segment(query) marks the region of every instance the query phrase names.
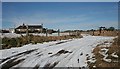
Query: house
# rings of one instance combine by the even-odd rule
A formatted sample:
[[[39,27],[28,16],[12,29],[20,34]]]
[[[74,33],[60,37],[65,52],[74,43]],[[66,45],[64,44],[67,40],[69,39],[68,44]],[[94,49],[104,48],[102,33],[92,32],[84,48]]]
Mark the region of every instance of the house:
[[[43,24],[39,25],[25,25],[23,22],[23,25],[21,25],[16,28],[15,29],[15,33],[26,33],[28,31],[30,33],[42,33],[43,28]]]
[[[9,30],[5,29],[2,29],[0,32],[3,33],[10,33]]]

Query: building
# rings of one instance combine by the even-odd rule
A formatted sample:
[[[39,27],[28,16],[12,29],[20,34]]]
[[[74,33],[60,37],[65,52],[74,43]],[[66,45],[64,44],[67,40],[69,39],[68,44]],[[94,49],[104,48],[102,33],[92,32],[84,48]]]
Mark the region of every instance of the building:
[[[16,32],[15,31],[15,29],[13,28],[9,28],[9,32],[12,33]]]
[[[10,31],[6,29],[2,29],[0,32],[3,33],[10,33]]]
[[[23,22],[23,25],[21,25],[16,28],[15,29],[15,33],[26,33],[28,31],[30,33],[42,33],[43,29],[43,24],[39,25],[25,25]]]

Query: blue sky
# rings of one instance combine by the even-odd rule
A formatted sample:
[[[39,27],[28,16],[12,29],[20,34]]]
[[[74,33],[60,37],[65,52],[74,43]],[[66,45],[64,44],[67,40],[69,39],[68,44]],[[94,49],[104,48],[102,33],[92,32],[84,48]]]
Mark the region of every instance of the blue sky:
[[[80,29],[84,30],[91,29],[96,29],[100,26],[103,26],[108,27],[112,26],[117,28],[118,20],[118,7],[117,2],[3,2],[2,7],[2,27],[3,29],[7,28],[11,28],[15,26],[16,27],[20,25],[22,25],[23,21],[26,24],[39,24],[43,23],[44,25],[44,27],[54,29],[69,30]]]
[[[0,0],[3,2],[118,2],[120,0]]]
[[[0,29],[2,29],[2,3],[0,1]]]

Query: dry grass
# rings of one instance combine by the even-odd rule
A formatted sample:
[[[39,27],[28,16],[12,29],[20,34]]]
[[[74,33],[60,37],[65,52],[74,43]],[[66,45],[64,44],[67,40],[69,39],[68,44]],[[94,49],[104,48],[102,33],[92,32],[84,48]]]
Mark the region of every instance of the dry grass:
[[[110,68],[114,68],[112,69],[120,67],[120,57],[116,58],[112,57],[111,54],[115,52],[116,52],[117,55],[120,56],[120,50],[119,52],[120,48],[118,44],[117,45],[118,41],[118,37],[116,40],[115,38],[113,44],[109,47],[104,47],[98,46],[93,50],[94,56],[95,54],[96,62],[94,63],[88,63],[90,68],[91,69],[93,69],[93,66],[96,66],[96,68],[102,68],[100,69],[105,68],[107,68],[105,67]],[[103,61],[103,56],[98,52],[101,51],[102,48],[106,48],[109,49],[107,53],[106,54],[110,55],[106,58],[109,59],[113,60],[112,61],[112,62],[107,62]],[[113,62],[114,61],[119,61],[117,62]]]
[[[95,32],[94,30],[94,36],[118,36],[118,31],[104,31],[106,30],[102,31],[101,30],[101,35],[100,33],[97,29]],[[89,34],[93,35],[93,31],[87,31],[89,32],[85,31],[87,32],[80,32],[84,34]]]
[[[72,35],[60,36],[47,36],[49,37],[43,36],[36,36],[30,35],[29,37],[29,41],[36,44],[37,43],[41,43],[46,42],[59,40],[63,40],[75,38],[81,38],[83,36],[79,35]]]
[[[73,35],[59,36],[47,36],[49,37],[44,36],[32,35],[28,35],[30,36],[25,36],[14,38],[5,38],[7,37],[3,38],[2,37],[2,42],[3,46],[2,44],[2,49],[7,49],[13,47],[20,47],[27,44],[31,43],[34,44],[46,42],[59,40],[63,40],[75,38],[82,38],[82,36],[80,35]]]

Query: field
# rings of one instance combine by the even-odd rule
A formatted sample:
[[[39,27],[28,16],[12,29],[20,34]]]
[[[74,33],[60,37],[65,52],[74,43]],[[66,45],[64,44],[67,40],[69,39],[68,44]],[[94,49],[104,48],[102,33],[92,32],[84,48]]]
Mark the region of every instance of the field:
[[[95,0],[98,2],[88,0],[88,2],[85,0],[84,1],[74,0],[69,2],[69,0],[57,1],[59,0],[49,1],[51,0],[47,1],[42,0],[41,2],[36,2],[36,0],[31,0],[31,3],[27,0],[22,2],[22,0],[15,2],[9,2],[6,0],[6,2],[2,1],[1,2],[2,13],[1,23],[2,23],[0,31],[0,69],[120,69],[120,31],[118,26],[118,22],[119,20],[118,15],[120,4],[120,2],[114,0],[114,3],[110,0]]]
[[[0,57],[1,64],[0,65],[2,69],[7,68],[24,67],[30,67],[34,68],[45,67],[53,68],[58,67],[77,67],[81,68],[87,67],[91,66],[87,64],[91,63],[95,63],[97,60],[93,52],[96,47],[103,44],[103,47],[112,45],[113,41],[114,38],[117,38],[115,37],[111,37],[99,36],[94,36],[82,34],[83,38],[70,39],[64,40],[50,41],[52,42],[45,42],[41,44],[28,44],[21,47],[15,48],[15,47],[13,48],[1,50],[0,51],[2,57]],[[106,57],[105,60],[107,60]]]

